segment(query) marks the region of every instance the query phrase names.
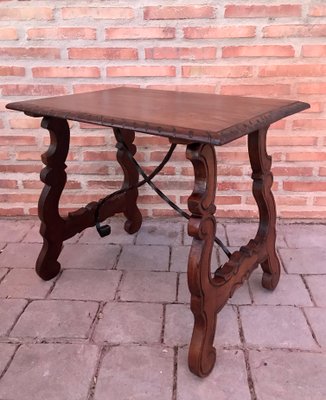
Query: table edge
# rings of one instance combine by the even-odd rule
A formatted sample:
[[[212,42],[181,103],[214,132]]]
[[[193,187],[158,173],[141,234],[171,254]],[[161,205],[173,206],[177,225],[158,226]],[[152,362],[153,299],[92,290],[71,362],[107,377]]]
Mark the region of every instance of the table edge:
[[[294,100],[293,102],[286,105],[275,110],[264,113],[252,118],[219,131],[189,130],[185,128],[175,127],[167,125],[158,126],[147,123],[139,126],[135,121],[108,118],[94,114],[90,114],[85,112],[78,115],[74,112],[68,112],[56,111],[49,107],[33,105],[27,101],[15,102],[6,104],[6,108],[12,110],[21,111],[30,116],[35,117],[53,117],[103,126],[114,127],[133,130],[139,132],[170,138],[175,140],[180,139],[192,142],[208,143],[217,146],[223,145],[232,141],[269,125],[285,117],[310,108],[310,104],[303,102]],[[214,139],[211,135],[221,135],[221,139]],[[202,135],[205,133],[206,137]]]

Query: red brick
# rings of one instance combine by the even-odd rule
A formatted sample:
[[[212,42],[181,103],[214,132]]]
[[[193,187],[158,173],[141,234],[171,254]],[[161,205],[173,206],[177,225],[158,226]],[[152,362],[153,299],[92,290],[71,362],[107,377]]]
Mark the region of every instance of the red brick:
[[[306,192],[310,193],[318,191],[326,191],[326,182],[308,182],[298,181],[300,182],[294,181],[287,181],[283,182],[283,189],[289,191],[302,192]]]
[[[9,208],[0,208],[0,216],[19,216],[24,215],[24,209],[20,207],[14,207],[10,206]]]
[[[114,151],[85,151],[83,154],[83,160],[88,161],[115,161],[116,159],[116,152]]]
[[[38,202],[39,196],[38,194],[28,194],[26,193],[20,192],[18,193],[0,193],[0,202],[7,203],[34,203],[34,204]]]
[[[225,12],[224,16],[228,18],[234,18],[232,17],[241,18],[258,18],[265,17],[269,18],[276,17],[297,17],[301,16],[301,5],[297,4],[289,5],[291,4],[269,5],[241,5],[227,5],[225,8]]]
[[[28,161],[40,161],[41,157],[41,152],[37,151],[20,151],[16,153],[16,158],[17,160]],[[73,161],[75,157],[73,153],[71,152],[70,151],[67,158],[68,162],[69,160]]]
[[[129,39],[133,40],[144,39],[170,39],[175,37],[175,27],[115,27],[106,29],[106,40],[119,39]]]
[[[96,29],[87,27],[56,27],[52,28],[31,28],[27,30],[27,39],[37,40],[52,39],[70,40],[77,39],[92,40],[96,39]]]
[[[0,56],[5,58],[30,59],[60,59],[61,55],[60,54],[60,49],[54,48],[44,48],[38,47],[32,48],[14,47],[16,48],[8,47],[2,47],[0,50]]]
[[[320,167],[319,172],[319,176],[326,176],[326,167]]]
[[[73,19],[88,18],[109,20],[124,19],[132,19],[134,16],[134,12],[132,8],[128,7],[63,7],[62,10],[62,19]]]
[[[85,59],[106,60],[134,60],[138,59],[138,50],[134,48],[87,48],[81,47],[83,48],[72,48],[68,49],[68,55],[70,59]]]
[[[311,82],[307,83],[299,83],[297,86],[297,92],[300,94],[326,94],[326,83],[322,82]]]
[[[18,186],[18,182],[16,180],[6,179],[0,179],[0,188],[12,189],[16,189]]]
[[[184,37],[187,39],[208,39],[231,38],[240,38],[255,37],[256,33],[256,26],[219,26],[217,27],[191,27],[183,28]]]
[[[39,118],[38,119],[27,117],[17,117],[13,119],[10,119],[9,122],[9,126],[13,129],[32,129],[39,128],[41,123],[41,122]]]
[[[312,176],[313,174],[313,168],[311,167],[300,167],[280,166],[274,166],[272,169],[273,173],[275,177],[281,176],[285,176],[289,177],[294,176]]]
[[[285,76],[289,77],[312,76],[326,76],[326,65],[311,64],[307,64],[301,65],[295,64],[297,65],[271,65],[267,66],[259,67],[258,72],[258,76],[265,77],[271,77],[276,76],[285,77]]]
[[[25,69],[24,67],[8,66],[0,66],[0,76],[24,76],[25,74]]]
[[[263,28],[263,37],[268,38],[273,37],[277,38],[292,37],[318,37],[326,35],[326,24],[314,25],[309,24],[305,25],[298,25],[293,24],[289,25],[275,25],[267,26]]]
[[[132,76],[136,77],[155,76],[165,77],[168,76],[172,77],[176,75],[176,68],[173,66],[119,66],[115,67],[107,67],[107,76],[112,77],[128,77]]]
[[[102,146],[106,144],[105,137],[101,136],[72,136],[70,142],[72,146]],[[94,125],[92,125],[93,127],[94,129]]]
[[[192,19],[215,18],[215,8],[210,6],[194,5],[190,6],[155,6],[145,7],[144,12],[144,19],[146,20],[150,19],[154,20],[177,19]]]
[[[222,191],[228,191],[232,190],[239,191],[251,191],[252,187],[252,183],[250,181],[246,182],[242,182],[240,181],[236,182],[232,181],[227,181],[229,182],[217,182],[217,190]]]
[[[34,78],[40,77],[44,78],[48,77],[53,78],[66,78],[75,77],[86,78],[84,77],[95,78],[100,77],[100,69],[97,67],[84,67],[80,66],[72,67],[56,67],[50,66],[52,67],[32,67],[32,73]]]
[[[291,195],[291,196],[282,195],[278,195],[274,197],[276,198],[275,199],[277,206],[299,206],[306,205],[307,203],[308,197],[300,196],[295,196]]]
[[[0,172],[9,173],[39,173],[41,169],[41,168],[39,164],[35,165],[29,164],[22,164],[20,163],[16,165],[2,164],[0,164]]]
[[[278,213],[281,218],[302,219],[324,219],[326,216],[326,211],[322,210],[312,211],[310,211],[305,208],[301,209],[303,210],[290,211],[286,211],[280,210]]]
[[[291,85],[287,84],[276,84],[246,85],[240,84],[242,85],[221,85],[220,93],[228,95],[249,95],[266,97],[267,96],[272,96],[287,95],[291,94]]]
[[[108,166],[104,164],[99,162],[99,163],[92,162],[88,163],[89,162],[84,162],[82,163],[78,162],[75,164],[69,164],[69,165],[67,169],[68,175],[71,173],[77,174],[88,175],[108,175]]]
[[[324,4],[314,4],[316,5],[312,5],[309,9],[308,15],[310,16],[319,17],[325,17],[326,15],[326,5]]]
[[[9,153],[8,151],[0,151],[0,160],[8,160],[10,158]]]
[[[66,88],[61,85],[44,85],[22,84],[8,84],[6,85],[2,85],[2,95],[9,96],[25,95],[28,96],[42,96],[61,95],[66,94]]]
[[[249,219],[254,219],[258,218],[258,214],[257,209],[253,210],[243,210],[243,206],[241,209],[237,209],[233,208],[228,210],[224,209],[220,209],[218,208],[215,215],[219,218],[237,218],[244,219],[242,218]]]
[[[302,152],[296,152],[294,151],[290,153],[286,153],[286,160],[289,161],[312,161],[317,162],[322,161],[326,161],[326,152],[314,152],[310,151]]]
[[[293,129],[296,130],[307,130],[311,131],[318,130],[325,130],[326,128],[326,120],[324,119],[302,119],[298,120],[294,120],[293,123]]]
[[[15,136],[11,135],[9,136],[1,135],[0,138],[0,145],[5,146],[33,145],[37,144],[36,143],[36,140],[34,136],[23,136],[19,135]]]
[[[303,45],[302,48],[301,55],[304,57],[315,57],[317,58],[322,57],[326,57],[326,45],[318,44],[314,44],[316,45]]]
[[[156,89],[161,90],[171,90],[187,92],[211,93],[215,93],[216,88],[214,84],[209,85],[199,84],[190,84],[174,85],[152,84],[145,86],[148,88]]]
[[[293,57],[295,53],[293,46],[287,45],[257,45],[253,46],[231,46],[222,48],[222,58],[237,57]]]
[[[201,76],[220,77],[237,78],[244,77],[249,77],[253,75],[253,71],[251,66],[241,66],[243,65],[235,66],[228,66],[202,65],[194,65],[190,66],[182,66],[182,77],[201,77]]]
[[[18,38],[18,33],[16,29],[17,28],[5,27],[0,27],[0,40],[17,40]]]
[[[237,204],[241,204],[242,199],[241,196],[217,196],[215,199],[215,203],[218,205],[228,205]]]
[[[326,206],[326,197],[314,197],[313,204],[317,206]]]
[[[53,20],[53,9],[48,7],[32,7],[30,4],[28,7],[24,7],[18,8],[19,7],[3,8],[5,7],[0,8],[0,20],[7,20],[11,21],[16,20],[16,21],[39,20]]]
[[[317,144],[317,137],[309,136],[296,136],[292,135],[280,136],[275,136],[269,135],[267,143],[272,146],[312,146]]]
[[[105,180],[101,179],[103,180],[88,180],[87,183],[87,188],[90,189],[120,189],[121,185],[121,181]]]
[[[216,47],[194,47],[190,48],[186,47],[156,47],[152,48],[145,48],[145,58],[148,59],[195,59],[193,60],[202,59],[216,59],[216,51],[217,51]]]

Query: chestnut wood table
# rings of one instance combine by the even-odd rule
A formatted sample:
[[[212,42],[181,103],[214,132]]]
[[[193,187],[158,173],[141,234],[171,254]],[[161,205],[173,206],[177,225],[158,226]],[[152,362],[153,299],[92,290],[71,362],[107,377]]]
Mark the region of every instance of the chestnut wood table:
[[[296,101],[239,97],[130,88],[118,88],[108,90],[11,103],[6,108],[22,111],[29,116],[43,117],[42,127],[49,130],[51,141],[48,151],[41,156],[46,167],[41,171],[40,179],[45,184],[37,207],[41,225],[40,232],[43,238],[43,246],[36,264],[36,270],[40,277],[46,280],[53,278],[59,273],[60,265],[57,259],[61,251],[63,242],[88,227],[117,213],[122,213],[126,216],[125,230],[130,234],[140,230],[142,217],[137,205],[139,171],[132,158],[136,151],[134,143],[135,131],[169,138],[171,143],[186,145],[186,156],[193,165],[195,178],[193,191],[188,200],[189,216],[188,233],[193,239],[188,260],[188,283],[191,295],[191,307],[194,317],[194,327],[189,350],[189,368],[195,374],[202,377],[210,373],[216,361],[216,351],[213,345],[217,313],[221,310],[233,293],[260,263],[263,270],[262,286],[273,291],[279,281],[280,266],[275,249],[276,234],[275,230],[276,216],[275,204],[271,189],[273,179],[271,171],[271,158],[266,151],[266,136],[269,125],[282,118],[308,108],[308,104]],[[252,169],[253,194],[258,206],[260,220],[256,236],[237,251],[229,254],[229,260],[215,272],[211,272],[210,263],[216,228],[214,199],[216,188],[216,159],[214,146],[223,145],[248,134],[248,150]],[[58,208],[59,200],[66,182],[65,161],[68,153],[70,132],[67,120],[71,120],[112,127],[118,143],[117,159],[124,172],[123,188],[128,190],[118,191],[100,203],[93,202],[65,217],[60,216]]]

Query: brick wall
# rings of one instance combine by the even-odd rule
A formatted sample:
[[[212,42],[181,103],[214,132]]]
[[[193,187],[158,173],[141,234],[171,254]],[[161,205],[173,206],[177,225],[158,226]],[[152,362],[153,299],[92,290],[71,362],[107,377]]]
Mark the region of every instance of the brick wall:
[[[139,0],[109,1],[2,1],[0,3],[0,174],[0,215],[34,214],[41,186],[38,177],[41,167],[40,154],[45,151],[49,142],[47,132],[39,128],[40,120],[25,117],[22,113],[5,111],[5,103],[27,98],[75,93],[124,85],[180,90],[298,99],[311,103],[311,109],[272,125],[269,137],[269,153],[273,156],[274,190],[279,216],[286,218],[326,218],[326,113],[325,106],[326,84],[326,5],[324,1],[295,0],[219,1],[143,1]],[[68,184],[60,205],[65,212],[103,196],[110,190],[120,188],[121,172],[115,161],[115,148],[110,130],[83,124],[71,123],[72,131],[71,151],[67,162]],[[251,193],[251,181],[245,140],[240,140],[217,150],[218,172],[217,214],[222,217],[245,217],[256,216],[256,208]],[[191,164],[185,158],[184,147],[180,146],[171,162],[156,180],[159,186],[184,207],[193,182]],[[139,134],[137,141],[139,149],[138,158],[148,171],[162,159],[168,141],[164,139]],[[142,188],[140,202],[145,215],[158,216],[171,214],[169,207],[154,195],[149,188]]]

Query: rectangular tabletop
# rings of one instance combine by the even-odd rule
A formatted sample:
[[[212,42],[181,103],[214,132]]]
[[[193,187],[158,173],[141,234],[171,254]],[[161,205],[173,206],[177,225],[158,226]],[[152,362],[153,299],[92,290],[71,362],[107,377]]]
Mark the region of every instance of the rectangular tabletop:
[[[284,117],[309,108],[309,104],[297,101],[208,94],[120,87],[113,89],[17,102],[8,104],[6,108],[23,111],[27,114],[35,116],[50,116],[113,127],[121,127],[137,131],[161,136],[217,145],[221,145],[268,125]]]

